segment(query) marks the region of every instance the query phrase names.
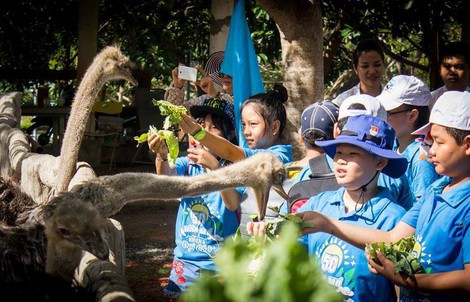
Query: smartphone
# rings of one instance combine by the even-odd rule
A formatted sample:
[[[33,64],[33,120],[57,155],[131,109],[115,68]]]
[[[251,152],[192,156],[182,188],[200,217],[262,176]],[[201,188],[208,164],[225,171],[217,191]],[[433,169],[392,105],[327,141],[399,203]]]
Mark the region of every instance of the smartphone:
[[[191,136],[189,136],[189,148],[197,148],[197,144],[195,139]]]
[[[178,66],[178,78],[194,82],[195,81],[197,80],[197,69],[192,67],[182,66]]]

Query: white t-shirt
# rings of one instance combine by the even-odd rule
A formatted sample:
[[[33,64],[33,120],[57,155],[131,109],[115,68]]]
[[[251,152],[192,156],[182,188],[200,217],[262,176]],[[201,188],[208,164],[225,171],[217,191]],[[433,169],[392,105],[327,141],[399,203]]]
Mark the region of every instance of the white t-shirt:
[[[444,93],[448,91],[447,87],[445,85],[441,87],[436,89],[431,92],[431,100],[429,105],[429,109],[432,110],[433,107],[438,98]],[[469,91],[470,93],[470,87],[468,86],[467,85],[466,91]]]

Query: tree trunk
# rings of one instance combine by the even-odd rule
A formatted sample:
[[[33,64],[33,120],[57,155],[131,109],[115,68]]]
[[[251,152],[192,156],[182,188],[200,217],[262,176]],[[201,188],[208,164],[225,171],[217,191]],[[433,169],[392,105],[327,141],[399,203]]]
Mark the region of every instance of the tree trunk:
[[[304,1],[292,1],[258,0],[259,5],[266,10],[276,23],[281,35],[282,59],[284,68],[283,75],[284,85],[287,89],[289,94],[289,100],[287,104],[288,128],[291,134],[292,142],[294,146],[294,158],[299,159],[303,153],[303,147],[299,145],[299,141],[297,131],[300,125],[300,117],[301,113],[306,106],[315,102],[323,99],[324,74],[323,73],[323,36],[322,15],[320,5],[320,1],[316,0]]]
[[[212,0],[211,5],[211,15],[212,15],[210,27],[210,48],[209,53],[211,54],[217,51],[225,50],[226,41],[228,36],[230,20],[232,13],[234,4],[234,0]]]
[[[465,16],[462,21],[462,27],[461,40],[465,42],[470,44],[470,18],[466,18]],[[470,11],[470,2],[468,1],[463,1],[462,4],[463,8],[462,9],[463,12],[467,12]]]

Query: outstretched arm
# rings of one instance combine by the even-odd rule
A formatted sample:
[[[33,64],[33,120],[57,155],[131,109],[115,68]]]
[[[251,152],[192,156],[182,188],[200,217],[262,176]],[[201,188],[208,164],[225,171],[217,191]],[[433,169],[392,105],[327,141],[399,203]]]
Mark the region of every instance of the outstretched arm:
[[[245,159],[245,154],[243,148],[233,144],[227,140],[219,136],[214,135],[208,132],[207,132],[204,138],[199,141],[205,146],[220,157],[224,159],[228,160],[232,162],[236,162]],[[193,135],[202,129],[201,125],[198,124],[191,116],[187,115],[183,115],[183,118],[180,122],[180,126],[183,131],[188,134]]]
[[[402,275],[398,273],[395,273],[394,264],[378,251],[377,253],[378,258],[382,265],[377,264],[375,261],[373,261],[368,254],[369,267],[371,271],[376,274],[381,274],[399,286],[410,288],[414,290],[429,291],[447,291],[451,294],[462,294],[462,292],[470,292],[470,264],[466,264],[463,270],[458,270],[440,273],[424,274],[415,274],[415,278],[414,280],[407,276]]]
[[[369,228],[356,226],[330,218],[318,212],[310,211],[299,213],[295,214],[300,217],[305,221],[314,225],[314,228],[305,228],[301,231],[304,235],[317,232],[325,232],[348,242],[362,249],[365,248],[365,243],[380,242],[395,242],[402,238],[404,238],[414,234],[415,230],[414,228],[403,222],[399,222],[390,232]]]

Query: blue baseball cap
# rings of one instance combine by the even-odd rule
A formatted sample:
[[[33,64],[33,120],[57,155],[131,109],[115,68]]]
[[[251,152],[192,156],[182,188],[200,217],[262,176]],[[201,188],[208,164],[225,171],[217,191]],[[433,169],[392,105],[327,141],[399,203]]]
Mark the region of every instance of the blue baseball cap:
[[[327,155],[333,158],[336,152],[336,145],[341,144],[351,144],[361,148],[370,153],[377,156],[388,159],[387,165],[383,168],[382,172],[387,175],[393,178],[397,178],[403,175],[406,171],[408,162],[403,156],[392,150],[395,137],[395,132],[389,124],[380,118],[368,115],[359,115],[355,116],[350,116],[338,137],[333,140],[314,142],[323,149]]]
[[[308,132],[313,130],[318,131],[321,133],[329,140],[333,139],[333,131],[334,125],[338,120],[338,115],[339,109],[336,105],[329,101],[321,101],[308,106],[303,112],[301,116],[301,134],[305,140],[305,136]]]

